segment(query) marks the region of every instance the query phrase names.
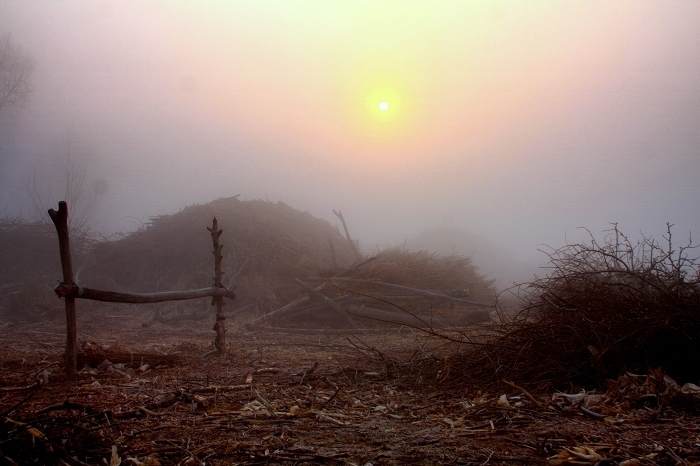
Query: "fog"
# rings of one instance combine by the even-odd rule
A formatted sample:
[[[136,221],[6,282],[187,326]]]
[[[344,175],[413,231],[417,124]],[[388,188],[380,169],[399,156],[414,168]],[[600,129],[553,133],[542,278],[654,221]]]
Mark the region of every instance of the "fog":
[[[614,222],[632,237],[640,232],[660,238],[670,221],[681,240],[700,230],[700,2],[686,1],[323,2],[29,1],[0,1],[0,34],[11,33],[13,42],[29,51],[35,59],[31,99],[22,107],[0,110],[0,209],[4,215],[35,215],[25,182],[33,177],[46,187],[55,182],[57,164],[68,153],[101,188],[93,227],[105,233],[133,229],[150,216],[176,212],[185,206],[239,194],[241,199],[277,200],[337,224],[331,209],[341,209],[352,234],[369,250],[411,242],[428,229],[447,228],[489,240],[519,261],[536,261],[538,245],[558,246],[581,237],[581,226],[601,235]],[[377,107],[383,100],[390,106],[385,112]]]

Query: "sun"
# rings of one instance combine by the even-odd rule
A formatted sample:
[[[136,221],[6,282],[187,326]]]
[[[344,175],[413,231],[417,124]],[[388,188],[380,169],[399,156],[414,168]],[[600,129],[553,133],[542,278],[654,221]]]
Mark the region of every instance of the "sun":
[[[346,99],[349,121],[353,144],[372,150],[380,148],[386,156],[390,150],[400,151],[408,146],[413,134],[414,118],[411,95],[412,88],[406,83],[406,79],[401,76],[379,74],[349,75],[346,90],[347,95]]]

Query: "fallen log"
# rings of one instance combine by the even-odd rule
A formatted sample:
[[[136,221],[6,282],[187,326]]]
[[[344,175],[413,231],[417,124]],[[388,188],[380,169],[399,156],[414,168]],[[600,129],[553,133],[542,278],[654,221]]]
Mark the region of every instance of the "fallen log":
[[[342,335],[365,334],[371,333],[386,332],[386,329],[378,328],[373,329],[367,328],[340,329],[318,328],[302,328],[280,327],[270,327],[258,325],[249,325],[248,328],[255,331],[261,331],[273,333],[295,334],[304,335]]]
[[[335,277],[328,279],[320,277],[311,277],[310,280],[317,281],[328,281],[332,284],[335,282],[341,282],[361,284],[369,284],[389,288],[410,292],[430,297],[438,298],[472,305],[482,307],[495,308],[495,304],[486,303],[455,297],[440,293],[408,287],[401,285],[377,281],[360,279],[345,277]]]
[[[300,280],[296,279],[295,281],[303,286],[308,289],[309,294],[313,297],[320,298],[323,302],[334,310],[339,312],[343,312],[341,306],[330,298],[324,295],[318,290],[311,287]]]
[[[353,316],[375,321],[398,325],[404,325],[412,327],[425,328],[432,326],[422,318],[408,313],[393,312],[364,306],[357,306],[349,306],[347,313]]]
[[[311,300],[309,293],[305,295],[301,296],[283,306],[260,317],[245,325],[248,328],[252,328],[258,326],[263,323],[273,318],[282,314],[298,305],[303,304]],[[317,291],[319,291],[325,287],[327,283],[323,283],[314,289]]]
[[[317,297],[322,299],[324,303],[339,314],[351,327],[355,327],[356,325],[352,318],[344,311],[340,304],[334,301],[330,298],[324,295],[319,291],[313,288],[308,285],[297,279],[296,281],[308,289],[310,294]]]

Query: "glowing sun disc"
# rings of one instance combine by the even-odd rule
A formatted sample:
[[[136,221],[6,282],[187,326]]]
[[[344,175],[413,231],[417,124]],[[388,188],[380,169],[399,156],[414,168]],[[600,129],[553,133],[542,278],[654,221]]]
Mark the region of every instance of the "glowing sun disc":
[[[390,105],[386,102],[382,102],[379,104],[379,108],[381,111],[385,111],[388,110],[389,106]]]

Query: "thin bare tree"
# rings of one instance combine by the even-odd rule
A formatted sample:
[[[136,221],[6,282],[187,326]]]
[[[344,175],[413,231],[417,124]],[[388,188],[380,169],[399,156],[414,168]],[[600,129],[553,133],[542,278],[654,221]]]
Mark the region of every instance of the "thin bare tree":
[[[87,155],[89,150],[82,141],[77,140],[75,136],[71,134],[56,142],[54,146],[55,154],[54,163],[35,168],[31,174],[24,180],[25,188],[34,209],[34,217],[41,222],[48,222],[46,213],[49,208],[61,201],[66,201],[72,210],[68,225],[73,238],[89,237],[93,218],[96,212],[99,200],[105,195],[109,188],[107,182],[103,179],[92,179],[88,172],[89,159]]]
[[[5,34],[0,39],[0,111],[6,108],[18,105],[26,101],[31,92],[31,76],[34,69],[34,60],[31,54],[26,50],[15,44],[9,34]]]

